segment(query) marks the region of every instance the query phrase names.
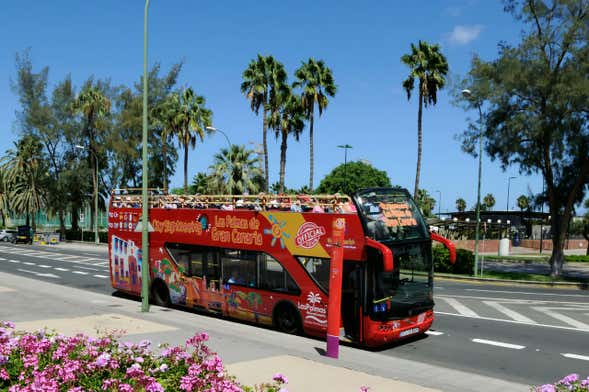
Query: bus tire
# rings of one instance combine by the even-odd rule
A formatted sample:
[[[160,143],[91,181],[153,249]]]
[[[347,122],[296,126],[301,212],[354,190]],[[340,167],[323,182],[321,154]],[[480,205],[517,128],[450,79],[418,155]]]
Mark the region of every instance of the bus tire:
[[[287,302],[280,302],[275,308],[273,312],[273,323],[276,329],[282,332],[290,334],[301,334],[302,330],[302,324],[299,312],[296,309],[291,303]]]
[[[167,307],[171,305],[169,290],[166,284],[160,279],[155,279],[151,287],[151,299],[153,304],[158,306]]]

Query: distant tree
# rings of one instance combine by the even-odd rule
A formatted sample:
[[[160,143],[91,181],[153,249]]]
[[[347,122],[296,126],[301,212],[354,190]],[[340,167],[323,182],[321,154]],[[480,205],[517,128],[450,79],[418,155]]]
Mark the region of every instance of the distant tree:
[[[480,206],[479,210],[482,211],[488,211],[488,206],[484,202],[480,204]],[[472,207],[472,211],[476,211],[476,210],[478,203],[474,203],[476,204]]]
[[[189,191],[193,194],[210,194],[209,186],[210,177],[204,172],[198,172],[194,177],[191,185]]]
[[[559,276],[563,270],[565,237],[574,206],[581,203],[588,188],[589,180],[589,130],[587,118],[589,98],[587,71],[589,67],[589,3],[585,1],[553,0],[506,0],[506,10],[525,25],[521,43],[511,46],[501,42],[497,59],[488,62],[474,56],[467,78],[460,86],[473,92],[471,100],[461,100],[469,110],[482,107],[486,110],[483,129],[486,152],[494,159],[498,159],[504,169],[515,164],[523,174],[541,173],[547,186],[542,198],[549,206],[553,247],[550,263],[552,276]],[[471,153],[477,150],[480,126],[474,121],[463,134],[463,149]]]
[[[486,207],[486,211],[487,210],[491,211],[494,206],[496,203],[496,201],[493,195],[494,194],[489,193],[483,197],[483,202]]]
[[[436,200],[432,197],[429,194],[426,189],[419,189],[415,201],[425,217],[428,218],[434,217],[433,211],[436,204]]]
[[[282,63],[278,62],[273,56],[263,56],[258,54],[256,59],[251,61],[242,76],[241,91],[250,102],[251,110],[257,115],[262,107],[263,131],[264,176],[265,180],[264,190],[268,192],[269,182],[268,156],[267,137],[267,119],[269,114],[277,110],[277,103],[278,97],[287,86],[286,84],[287,74]]]
[[[310,128],[309,132],[310,148],[310,165],[309,188],[312,192],[314,185],[313,181],[314,173],[314,143],[313,139],[314,129],[314,113],[316,106],[320,117],[327,107],[329,102],[327,97],[335,97],[337,90],[331,69],[325,65],[323,60],[317,61],[310,57],[306,63],[303,62],[300,68],[295,71],[295,76],[297,80],[293,83],[293,87],[297,88],[301,88],[301,99],[306,117],[309,121]]]
[[[520,195],[517,199],[517,204],[520,211],[529,210],[530,206],[530,203],[529,198],[524,195]]]
[[[224,148],[223,147],[219,153],[215,154],[213,163],[210,167],[211,173],[207,180],[209,188],[217,188],[219,193],[238,194],[248,193],[253,194],[260,192],[262,188],[260,180],[262,173],[261,169],[258,165],[258,160],[253,151],[247,149],[242,145],[231,145],[231,150]]]
[[[460,198],[456,200],[456,207],[457,211],[462,212],[463,212],[466,210],[466,206],[467,208],[466,201],[462,198]]]
[[[446,74],[448,73],[448,64],[445,56],[441,53],[440,46],[436,44],[431,45],[423,41],[419,41],[417,46],[411,43],[411,53],[402,56],[401,61],[410,68],[410,73],[407,79],[404,80],[402,84],[407,94],[408,101],[409,100],[416,80],[418,81],[418,124],[417,128],[418,132],[418,145],[417,164],[414,191],[414,198],[418,198],[419,181],[420,177],[422,150],[422,114],[423,106],[434,105],[437,103],[437,92],[444,87]]]
[[[359,161],[347,162],[347,167],[343,164],[339,165],[323,178],[319,186],[316,190],[317,193],[344,193],[344,187],[348,188],[350,195],[362,188],[375,187],[391,187],[390,180],[386,172],[379,170],[368,164]]]

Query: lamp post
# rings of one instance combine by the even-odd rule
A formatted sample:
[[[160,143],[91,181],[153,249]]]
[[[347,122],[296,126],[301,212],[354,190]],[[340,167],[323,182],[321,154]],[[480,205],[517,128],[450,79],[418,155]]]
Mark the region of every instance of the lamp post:
[[[509,211],[509,205],[510,187],[510,183],[511,179],[513,179],[518,178],[514,176],[510,176],[508,179],[508,183],[507,198],[507,202],[506,211]]]
[[[144,46],[143,77],[143,92],[142,147],[142,242],[142,253],[141,268],[142,284],[141,293],[142,301],[141,312],[149,312],[149,234],[148,230],[149,226],[148,211],[148,195],[147,191],[148,187],[148,127],[147,109],[148,99],[148,82],[147,84],[148,72],[147,62],[148,56],[148,18],[149,0],[146,0],[144,11]]]
[[[437,192],[439,194],[438,203],[438,218],[441,219],[441,208],[442,196],[441,191],[437,190],[434,192]]]
[[[234,165],[232,158],[233,159],[232,143],[230,142],[229,138],[225,132],[220,129],[210,126],[206,126],[205,129],[211,132],[218,132],[222,134],[225,138],[228,144],[229,148],[229,154],[228,156],[231,167],[229,168],[231,169],[230,174],[230,179],[233,175]],[[232,189],[230,188],[228,193],[232,194]],[[242,178],[243,176],[243,171],[242,173]]]
[[[479,154],[478,177],[477,193],[476,214],[475,244],[475,256],[474,265],[475,277],[478,266],[479,251],[478,250],[479,235],[480,225],[480,193],[481,186],[482,164],[483,119],[481,107],[481,103],[479,101],[475,102],[475,103],[478,108],[479,114]],[[467,89],[462,90],[462,95],[467,99],[471,99],[472,95],[471,91]]]
[[[348,144],[343,144],[345,145],[339,145],[336,147],[344,149],[345,152],[344,157],[344,193],[347,193],[347,150],[352,148],[352,146]]]
[[[94,224],[95,242],[97,245],[100,243],[98,231],[98,160],[96,155],[93,149],[80,145],[75,145],[75,148],[83,150],[87,150],[91,153],[95,160],[95,173],[93,174],[94,190]]]

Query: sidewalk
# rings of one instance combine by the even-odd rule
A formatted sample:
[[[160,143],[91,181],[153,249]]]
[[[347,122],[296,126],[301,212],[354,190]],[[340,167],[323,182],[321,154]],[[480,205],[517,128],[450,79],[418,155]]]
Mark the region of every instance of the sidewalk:
[[[221,356],[229,372],[237,377],[240,382],[249,385],[270,381],[274,373],[282,373],[289,379],[288,390],[292,392],[305,391],[359,391],[362,386],[369,386],[371,392],[386,391],[432,392],[437,391],[529,391],[529,386],[390,356],[345,346],[340,347],[340,360],[334,360],[318,354],[326,346],[323,341],[297,336],[288,335],[267,329],[179,310],[152,307],[150,313],[140,313],[140,302],[74,289],[0,272],[0,300],[4,304],[0,309],[0,319],[14,321],[18,329],[33,330],[44,327],[53,328],[62,333],[69,334],[80,332],[96,335],[96,329],[127,329],[127,334],[122,340],[139,342],[144,339],[150,339],[156,348],[158,343],[165,342],[175,345],[180,345],[197,331],[207,332],[211,337],[209,346]]]

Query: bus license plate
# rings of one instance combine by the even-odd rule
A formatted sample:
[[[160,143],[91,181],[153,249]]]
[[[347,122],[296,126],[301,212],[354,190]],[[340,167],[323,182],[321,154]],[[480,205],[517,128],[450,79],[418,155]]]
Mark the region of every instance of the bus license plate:
[[[410,335],[415,334],[419,332],[419,328],[413,328],[411,329],[405,330],[400,332],[399,337],[404,337]]]

